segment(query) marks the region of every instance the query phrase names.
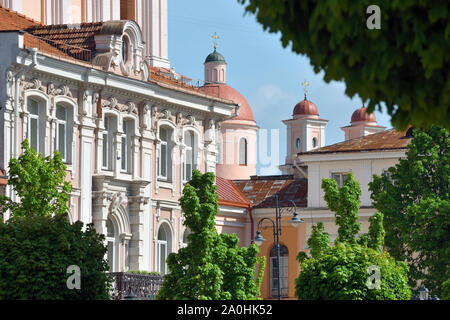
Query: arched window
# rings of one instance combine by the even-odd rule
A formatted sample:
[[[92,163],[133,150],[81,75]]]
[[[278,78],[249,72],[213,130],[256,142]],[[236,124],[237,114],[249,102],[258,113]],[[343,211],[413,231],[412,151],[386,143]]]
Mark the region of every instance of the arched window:
[[[299,150],[301,149],[301,139],[299,138],[297,138],[295,142],[296,149]]]
[[[280,245],[280,265],[278,268],[277,257],[277,249],[275,245],[270,252],[270,291],[272,297],[278,297],[278,272],[280,272],[280,281],[281,297],[287,297],[288,295],[288,249],[285,245]]]
[[[185,153],[184,157],[183,174],[183,181],[187,181],[191,180],[192,176],[192,170],[196,169],[196,157],[197,147],[195,144],[195,137],[193,132],[191,131],[186,131],[184,135]]]
[[[167,267],[166,260],[170,252],[171,244],[171,240],[170,229],[164,222],[160,227],[158,231],[157,246],[156,255],[156,267],[158,272],[162,275],[167,274],[168,270]]]
[[[116,243],[115,239],[116,233],[114,225],[110,218],[108,218],[106,222],[106,227],[107,233],[106,237],[107,249],[107,259],[109,267],[110,272],[116,272],[116,264],[117,254]]]
[[[41,151],[40,134],[41,136],[40,123],[40,119],[41,107],[38,101],[28,97],[27,107],[28,105],[29,117],[27,135],[28,141],[29,139],[30,148],[38,153]]]
[[[245,138],[241,138],[240,142],[239,143],[239,165],[247,165],[247,152],[248,146],[247,141]]]
[[[128,47],[127,42],[125,38],[124,36],[122,39],[122,59],[125,64],[127,62],[128,54]]]
[[[314,137],[312,140],[312,147],[315,148],[318,146],[318,141],[317,137]]]
[[[173,133],[173,129],[169,127],[165,126],[161,126],[159,130],[160,147],[158,157],[158,177],[159,179],[171,182],[172,174],[171,175],[172,170],[172,166],[171,151],[173,147],[172,140]]]

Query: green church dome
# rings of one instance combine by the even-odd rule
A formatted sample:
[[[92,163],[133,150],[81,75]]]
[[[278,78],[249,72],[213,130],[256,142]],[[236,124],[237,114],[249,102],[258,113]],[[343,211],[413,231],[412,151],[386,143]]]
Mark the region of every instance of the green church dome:
[[[215,49],[214,52],[210,53],[207,57],[205,61],[205,63],[211,62],[215,62],[226,63],[224,58],[222,54],[218,53]]]

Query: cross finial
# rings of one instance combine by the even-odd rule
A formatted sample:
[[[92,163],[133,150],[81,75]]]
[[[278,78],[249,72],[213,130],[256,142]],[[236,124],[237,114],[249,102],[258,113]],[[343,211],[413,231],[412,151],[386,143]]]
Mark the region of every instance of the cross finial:
[[[214,38],[214,49],[218,48],[217,47],[217,39],[220,38],[216,35],[216,31],[215,34],[211,37]]]
[[[304,86],[304,90],[305,100],[306,100],[307,93],[307,89],[305,88],[310,84],[306,82],[306,80],[301,84]]]

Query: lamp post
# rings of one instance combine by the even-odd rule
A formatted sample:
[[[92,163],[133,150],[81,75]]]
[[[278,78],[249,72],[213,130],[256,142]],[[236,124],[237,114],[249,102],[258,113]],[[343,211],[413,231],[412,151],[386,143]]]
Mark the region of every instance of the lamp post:
[[[258,222],[256,236],[253,241],[260,247],[265,240],[262,236],[260,230],[260,226],[263,221],[267,220],[271,222],[273,227],[273,231],[274,243],[276,244],[277,254],[278,283],[278,300],[282,299],[281,298],[281,288],[280,265],[280,253],[279,238],[281,234],[281,214],[284,208],[280,209],[279,206],[278,195],[275,195],[276,201],[276,217],[275,222],[270,218],[265,217]],[[299,227],[298,226],[303,220],[299,217],[295,203],[293,200],[288,200],[293,204],[294,208],[293,216],[289,222],[295,227]]]

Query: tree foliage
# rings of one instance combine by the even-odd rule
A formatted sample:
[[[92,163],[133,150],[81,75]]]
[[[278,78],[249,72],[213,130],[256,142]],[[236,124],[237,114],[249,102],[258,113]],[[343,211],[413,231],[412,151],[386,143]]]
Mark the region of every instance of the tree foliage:
[[[339,227],[338,232],[337,242],[350,242],[348,243],[356,242],[355,236],[359,231],[361,227],[358,221],[359,217],[358,214],[361,192],[359,182],[354,180],[352,173],[350,173],[341,188],[338,188],[337,182],[333,179],[322,179],[322,188],[325,192],[324,198],[330,210],[335,212],[336,223]]]
[[[256,15],[257,21],[269,32],[280,33],[283,48],[291,44],[293,52],[307,55],[316,73],[324,71],[324,81],[344,81],[346,85],[346,94],[352,98],[356,93],[365,101],[370,100],[367,111],[372,112],[376,106],[381,111],[384,103],[396,129],[404,129],[409,124],[425,128],[432,124],[440,125],[450,128],[450,79],[449,75],[450,47],[450,25],[448,21],[450,12],[449,1],[378,0],[380,1],[364,0],[359,1],[345,0],[340,1],[316,0],[237,0],[245,6],[245,11]],[[372,4],[380,7],[380,29],[370,29],[365,25],[374,13],[370,9],[368,14],[367,10]]]
[[[187,247],[179,249],[178,253],[171,253],[168,257],[167,262],[169,273],[163,277],[163,283],[158,295],[158,299],[188,299],[192,300],[203,299],[207,300],[230,299],[256,299],[260,294],[260,289],[265,263],[264,259],[258,257],[259,249],[254,243],[247,247],[238,247],[239,238],[234,234],[218,234],[215,227],[215,217],[218,211],[218,207],[214,173],[201,174],[199,170],[194,170],[192,180],[187,183],[183,190],[183,196],[179,199],[185,218],[184,224],[192,231],[188,236]],[[259,264],[259,272],[255,274],[257,265]]]
[[[441,296],[440,285],[449,278],[450,249],[450,138],[447,130],[433,126],[428,130],[413,130],[413,138],[408,147],[405,159],[400,159],[397,165],[388,169],[390,175],[374,176],[373,180],[369,185],[374,206],[384,214],[384,224],[386,231],[386,245],[393,257],[407,262],[410,266],[410,284],[415,285],[416,281],[422,280],[433,295]]]
[[[6,196],[0,196],[0,206],[2,206],[4,211],[9,209],[12,217],[17,216],[44,215],[65,215],[69,210],[68,203],[72,187],[70,183],[65,181],[66,175],[66,167],[59,152],[55,152],[53,157],[42,157],[42,154],[37,155],[35,151],[30,148],[26,138],[22,143],[23,153],[16,159],[11,159],[9,165],[9,172],[8,185],[12,185],[15,192],[20,198],[20,202],[16,202]]]
[[[384,241],[383,216],[380,212],[375,214],[370,218],[369,232],[357,239],[356,235],[360,229],[358,213],[361,191],[358,182],[354,180],[353,175],[349,174],[343,185],[340,189],[334,179],[323,179],[322,186],[325,192],[325,199],[330,210],[335,211],[335,221],[338,228],[338,236],[335,242],[335,246],[330,246],[330,240],[321,222],[314,226],[310,237],[307,242],[310,249],[310,258],[305,252],[300,252],[297,257],[302,269],[299,276],[296,280],[296,295],[299,299],[310,300],[324,299],[329,300],[347,300],[410,299],[411,293],[407,281],[408,265],[392,258],[387,251],[381,252]],[[379,273],[372,278],[373,274],[378,269]]]
[[[27,139],[22,143],[23,153],[16,159],[11,159],[9,166],[9,177],[8,184],[12,186],[20,199],[18,203],[5,196],[0,198],[0,204],[5,208],[11,210],[11,217],[4,223],[0,221],[0,299],[68,299],[72,300],[109,299],[109,289],[112,281],[107,274],[108,265],[104,257],[107,250],[103,243],[105,236],[97,234],[92,224],[88,225],[85,232],[81,221],[70,224],[67,216],[71,185],[65,181],[66,173],[60,154],[56,151],[53,157],[43,157],[29,148]],[[80,289],[68,289],[67,279],[74,273],[70,269],[68,274],[68,266],[79,266],[81,275]]]
[[[407,265],[396,261],[386,252],[380,253],[370,248],[356,244],[337,243],[336,245],[328,248],[318,257],[307,259],[301,264],[301,272],[295,282],[296,288],[296,296],[301,300],[386,300],[409,299],[411,295],[407,282]],[[370,271],[369,266],[377,266],[380,271],[380,283],[379,288],[370,286],[370,276],[374,273]]]
[[[47,215],[28,215],[11,217],[6,223],[0,223],[0,300],[9,299],[16,300],[20,299],[53,300],[75,300],[110,299],[109,291],[111,280],[106,273],[108,269],[108,265],[104,258],[106,248],[103,243],[105,236],[97,234],[92,224],[88,225],[86,231],[82,231],[83,224],[79,222],[70,225],[67,215],[48,216]],[[76,265],[80,268],[81,276],[80,289],[68,289],[67,280],[73,273],[67,273],[67,268],[72,265]]]

